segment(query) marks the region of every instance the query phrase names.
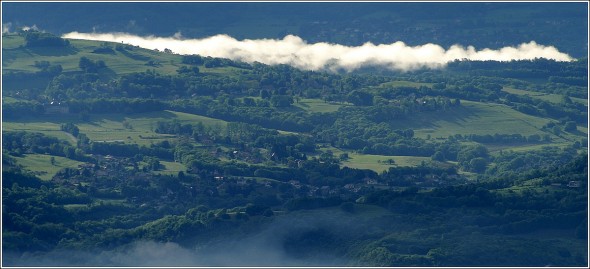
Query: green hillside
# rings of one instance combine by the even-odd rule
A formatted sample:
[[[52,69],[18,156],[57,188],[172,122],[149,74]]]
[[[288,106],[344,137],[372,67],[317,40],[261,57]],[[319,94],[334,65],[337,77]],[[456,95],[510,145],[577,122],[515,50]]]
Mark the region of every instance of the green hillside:
[[[541,127],[551,121],[550,119],[537,117],[524,114],[504,105],[483,103],[470,101],[462,101],[460,109],[455,109],[448,112],[424,113],[401,122],[402,126],[414,129],[417,136],[424,138],[429,134],[434,138],[440,137],[443,138],[457,134],[465,135],[472,134],[482,135],[500,133],[504,134],[517,133],[527,136],[534,134],[543,134]]]
[[[3,98],[4,104],[24,103],[29,101],[11,93],[29,87],[36,91],[43,91],[51,77],[36,75],[40,68],[35,66],[37,62],[47,62],[51,65],[61,65],[63,74],[81,74],[79,63],[82,56],[94,61],[104,61],[106,67],[97,71],[101,80],[106,82],[123,75],[140,73],[146,70],[153,70],[158,74],[175,76],[180,67],[190,67],[190,64],[183,64],[183,56],[148,50],[136,47],[112,43],[81,40],[70,40],[70,45],[66,48],[52,47],[26,47],[23,35],[3,35],[3,51],[5,58],[2,64],[6,75],[17,73],[28,74],[34,79],[7,81],[4,91],[11,95]],[[533,135],[546,136],[546,141],[540,145],[523,143],[512,145],[515,149],[524,150],[554,145],[561,146],[577,141],[586,136],[586,124],[582,123],[576,132],[562,132],[556,134],[543,126],[559,123],[556,119],[525,114],[503,104],[461,100],[461,106],[447,111],[441,111],[413,113],[404,119],[396,119],[389,123],[392,129],[412,129],[417,138],[438,140],[457,135],[467,136],[472,135],[519,134],[525,137]],[[93,114],[83,120],[76,114],[27,117],[14,120],[7,120],[3,123],[5,131],[32,131],[75,142],[75,138],[60,130],[60,123],[72,122],[93,141],[117,141],[130,144],[147,145],[175,138],[177,136],[166,134],[157,134],[153,131],[156,123],[162,121],[184,124],[201,122],[209,127],[224,128],[228,121],[212,115],[206,116],[189,113],[162,110],[146,113],[135,113],[131,115],[111,114]],[[303,111],[310,115],[321,113],[337,114],[340,108],[351,106],[352,103],[340,101],[336,102],[318,98],[298,98],[291,109],[277,108],[287,113]],[[229,78],[241,80],[250,87],[259,84],[250,77],[244,81],[239,72],[232,71],[241,69],[231,66],[206,67],[202,63],[198,65],[200,76],[209,77],[225,76]],[[379,83],[377,94],[386,93],[387,89],[433,87],[433,83],[414,81],[404,76]],[[521,90],[508,86],[503,91],[513,94],[529,96],[557,104],[561,102],[561,95]],[[347,161],[351,167],[371,168],[377,171],[381,168],[363,165],[364,161],[355,162],[355,157]],[[290,132],[280,131],[285,134],[308,135],[308,131]],[[355,151],[339,146],[340,151],[355,154]],[[489,144],[492,149],[511,147]],[[571,97],[575,102],[582,103],[585,99]],[[254,101],[265,101],[257,96],[252,96]],[[116,49],[122,45],[125,49]]]
[[[46,33],[24,33],[3,35],[2,143],[3,249],[8,256],[6,265],[107,266],[138,266],[134,252],[149,266],[303,266],[583,266],[587,261],[587,139],[588,135],[587,88],[579,83],[587,79],[587,60],[560,62],[544,60],[502,62],[458,61],[443,69],[393,73],[337,73],[299,70],[285,65],[250,64],[212,57],[177,55],[118,44],[78,40],[66,41]],[[146,248],[168,259],[153,261]],[[68,257],[56,257],[54,253],[69,253]]]
[[[195,123],[200,122],[207,126],[223,129],[228,124],[224,121],[196,115],[171,111],[161,111],[159,112],[139,113],[128,116],[117,114],[103,114],[92,116],[88,121],[84,121],[75,116],[70,115],[62,116],[53,116],[53,115],[31,118],[20,119],[16,121],[8,121],[3,124],[3,131],[17,131],[38,132],[61,139],[70,139],[70,141],[75,143],[72,136],[60,130],[60,123],[71,122],[77,125],[82,133],[86,134],[91,141],[113,142],[117,141],[134,144],[143,145],[147,145],[174,138],[174,135],[160,134],[155,133],[156,123],[160,121],[187,123]]]
[[[15,158],[18,164],[22,165],[24,169],[32,171],[37,176],[41,179],[49,181],[54,177],[56,173],[64,168],[70,168],[77,169],[79,164],[83,163],[66,158],[57,156],[44,155],[36,154],[31,154],[20,157]],[[51,158],[53,158],[55,162],[51,163]]]
[[[81,40],[70,40],[70,45],[67,49],[50,47],[39,47],[31,48],[25,47],[25,41],[22,36],[10,34],[4,34],[2,38],[2,48],[4,56],[2,63],[3,74],[39,72],[39,68],[35,67],[35,62],[41,62],[45,61],[54,66],[61,65],[64,73],[80,73],[79,62],[82,56],[94,61],[104,61],[108,66],[97,73],[105,80],[112,79],[119,75],[136,73],[150,69],[162,74],[171,75],[176,74],[176,70],[183,66],[189,66],[181,63],[182,56],[174,54],[158,52],[124,44],[125,50],[116,50],[118,43]],[[19,90],[25,88],[44,88],[48,82],[48,78],[41,76],[23,81],[7,81],[4,85],[5,89],[12,90]],[[234,68],[221,67],[217,68],[207,68],[201,65],[200,69],[202,73],[219,74],[230,74]],[[110,48],[109,52],[97,53],[96,50],[102,48]]]

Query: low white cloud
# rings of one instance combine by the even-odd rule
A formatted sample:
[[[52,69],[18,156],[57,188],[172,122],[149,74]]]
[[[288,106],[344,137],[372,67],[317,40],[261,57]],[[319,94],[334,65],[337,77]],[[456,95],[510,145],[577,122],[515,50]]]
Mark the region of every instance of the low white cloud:
[[[39,28],[35,25],[31,26],[23,26],[22,29],[24,31],[34,30],[35,31],[39,31]]]
[[[10,22],[6,23],[2,23],[2,34],[5,34],[10,33],[10,30],[12,26],[12,23]]]
[[[124,33],[86,33],[72,32],[62,36],[66,38],[116,42],[134,45],[145,48],[163,50],[167,48],[176,53],[185,55],[192,54],[215,57],[227,58],[250,63],[259,62],[270,65],[287,64],[304,70],[319,70],[324,69],[335,70],[342,69],[349,71],[370,66],[379,66],[394,70],[409,70],[426,67],[431,68],[441,68],[451,61],[464,59],[473,60],[493,60],[497,61],[526,60],[538,58],[552,59],[558,61],[570,61],[574,59],[552,46],[544,46],[533,41],[513,47],[506,47],[495,50],[486,48],[478,50],[472,46],[465,47],[458,45],[454,45],[447,49],[437,44],[428,44],[416,46],[409,46],[400,41],[390,44],[382,44],[376,45],[368,42],[360,46],[347,46],[322,42],[310,44],[297,36],[288,35],[281,39],[249,39],[239,40],[227,35],[217,35],[200,39],[184,39],[180,33],[176,33],[173,37],[138,36]]]

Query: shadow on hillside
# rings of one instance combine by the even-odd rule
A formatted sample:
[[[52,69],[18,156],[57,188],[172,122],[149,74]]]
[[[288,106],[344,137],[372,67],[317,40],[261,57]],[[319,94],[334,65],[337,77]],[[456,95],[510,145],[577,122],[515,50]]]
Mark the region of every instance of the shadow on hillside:
[[[298,104],[296,105],[309,109],[310,107],[308,104],[301,102],[295,104]]]
[[[567,133],[578,136],[586,137],[587,135],[587,134],[578,130],[574,130],[576,131],[571,131]]]
[[[4,68],[11,63],[18,60],[20,58],[19,55],[25,54],[26,56],[24,57],[33,57],[34,55],[32,52],[27,49],[26,49],[21,46],[14,48],[2,48],[2,64],[3,68]]]
[[[167,120],[176,118],[177,115],[168,111],[154,111],[156,112],[133,113],[123,113],[101,114],[90,114],[90,120],[84,120],[80,118],[79,114],[76,113],[66,114],[40,115],[36,116],[25,116],[17,118],[8,118],[4,117],[4,119],[10,122],[23,124],[44,122],[58,124],[69,122],[76,124],[87,124],[95,126],[100,126],[100,122],[107,121],[123,122],[124,120],[129,119],[150,118],[150,117]]]
[[[113,70],[107,66],[106,68],[101,68],[98,72],[99,75],[102,80],[107,81],[114,79],[117,77],[117,73]]]
[[[124,50],[118,50],[118,52],[131,59],[138,61],[147,61],[151,59],[150,57],[144,55],[128,52],[130,51]]]
[[[30,47],[26,49],[33,54],[39,55],[42,56],[65,56],[78,54],[79,50],[71,46],[66,46],[68,47]]]
[[[443,121],[455,124],[462,127],[467,123],[471,121],[475,118],[479,118],[478,112],[479,108],[460,106],[462,107],[458,107],[452,108],[446,111],[433,111],[417,113],[410,115],[406,120],[406,124],[411,126],[413,128],[437,128],[441,126],[435,122]]]
[[[152,117],[155,118],[168,120],[172,119],[177,118],[177,115],[171,112],[167,111],[154,111],[156,112],[133,113],[127,113],[105,114],[93,114],[91,120],[95,122],[106,120],[112,121],[121,122],[127,119],[131,119],[148,118]]]
[[[295,113],[296,112],[304,112],[308,111],[300,107],[294,105],[294,104],[287,107],[282,107],[276,108],[280,111],[289,112]]]
[[[9,64],[17,60],[17,56],[15,54],[8,52],[4,49],[3,48],[2,61],[3,68]]]

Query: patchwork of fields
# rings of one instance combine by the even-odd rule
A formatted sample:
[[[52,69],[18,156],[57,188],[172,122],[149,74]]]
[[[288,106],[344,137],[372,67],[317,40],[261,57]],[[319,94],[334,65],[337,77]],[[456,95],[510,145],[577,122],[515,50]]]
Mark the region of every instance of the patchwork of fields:
[[[227,125],[226,121],[193,114],[165,110],[167,111],[131,114],[127,115],[111,114],[91,115],[87,121],[83,121],[76,115],[46,115],[34,118],[22,118],[18,120],[3,122],[3,131],[17,131],[38,132],[75,144],[76,140],[72,135],[60,130],[60,124],[70,122],[76,124],[82,133],[86,134],[90,140],[98,142],[121,142],[148,146],[152,144],[177,138],[173,135],[159,134],[154,131],[157,122],[178,122],[182,124],[195,124],[199,123],[223,131]],[[552,120],[526,115],[502,105],[463,101],[461,107],[445,112],[430,113],[426,112],[414,115],[404,120],[396,120],[390,123],[400,129],[410,128],[415,130],[415,136],[422,138],[440,139],[457,134],[467,135],[472,134],[482,135],[507,134],[519,133],[523,135],[548,134],[540,128]],[[410,166],[417,166],[431,159],[427,157],[394,156],[363,154],[348,150],[333,148],[328,148],[337,156],[343,153],[349,154],[349,158],[340,165],[353,168],[368,169],[381,172],[391,167]],[[586,127],[578,127],[579,134],[565,133],[559,136],[551,134],[552,143],[533,144],[489,145],[490,151],[511,150],[517,151],[538,150],[546,146],[566,146],[587,133]],[[334,112],[343,104],[330,104],[318,99],[304,99],[295,105],[311,112]],[[180,163],[166,163],[166,169],[161,173],[172,173],[186,170]],[[36,167],[23,159],[16,159],[30,169]],[[45,171],[49,168],[43,167],[37,171]],[[300,134],[291,132],[281,132],[285,134]],[[394,162],[388,163],[391,158]],[[8,98],[8,102],[14,101]]]

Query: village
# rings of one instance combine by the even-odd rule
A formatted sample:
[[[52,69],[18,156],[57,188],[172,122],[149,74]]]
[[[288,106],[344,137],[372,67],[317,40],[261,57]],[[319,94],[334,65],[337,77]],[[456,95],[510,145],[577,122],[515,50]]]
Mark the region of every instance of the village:
[[[355,200],[369,193],[379,190],[402,190],[409,187],[413,187],[426,191],[442,186],[454,184],[460,179],[456,176],[441,176],[433,174],[429,174],[419,178],[415,175],[403,176],[391,181],[385,182],[372,178],[365,178],[357,182],[341,184],[318,185],[296,179],[281,181],[275,179],[252,176],[237,176],[225,174],[217,170],[209,171],[204,170],[189,172],[181,171],[173,175],[166,175],[158,172],[163,168],[162,164],[150,165],[142,160],[133,158],[94,154],[92,157],[96,159],[97,163],[84,163],[79,165],[77,169],[65,168],[60,171],[52,178],[53,182],[72,189],[77,189],[85,193],[89,193],[98,198],[121,200],[133,206],[155,206],[183,204],[187,205],[206,200],[225,200],[228,205],[239,204],[244,201],[256,201],[257,197],[265,197],[275,201],[297,198],[327,198],[338,197],[343,200]]]

